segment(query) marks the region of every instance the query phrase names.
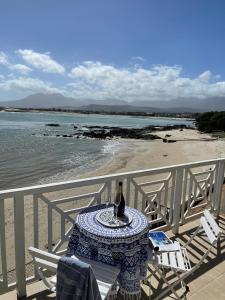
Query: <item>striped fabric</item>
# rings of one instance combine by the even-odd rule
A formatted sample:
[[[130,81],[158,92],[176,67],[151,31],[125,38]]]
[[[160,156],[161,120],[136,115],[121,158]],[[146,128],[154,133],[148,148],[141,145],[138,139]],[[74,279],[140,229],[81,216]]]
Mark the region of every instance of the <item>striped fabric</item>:
[[[93,273],[92,269],[90,265],[81,261],[82,260],[75,259],[71,257],[66,257],[64,256],[60,258],[58,265],[57,271],[56,300],[101,300],[101,298],[96,279]]]

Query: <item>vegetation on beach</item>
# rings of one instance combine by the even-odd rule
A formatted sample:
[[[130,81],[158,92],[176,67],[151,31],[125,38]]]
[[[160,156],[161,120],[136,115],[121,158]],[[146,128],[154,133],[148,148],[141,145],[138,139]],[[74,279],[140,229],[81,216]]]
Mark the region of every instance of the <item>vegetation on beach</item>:
[[[213,133],[211,132],[223,131],[224,133],[225,129],[225,111],[223,111],[217,112],[219,111],[216,111],[212,112],[198,113],[196,116],[196,125],[198,130],[204,132]]]

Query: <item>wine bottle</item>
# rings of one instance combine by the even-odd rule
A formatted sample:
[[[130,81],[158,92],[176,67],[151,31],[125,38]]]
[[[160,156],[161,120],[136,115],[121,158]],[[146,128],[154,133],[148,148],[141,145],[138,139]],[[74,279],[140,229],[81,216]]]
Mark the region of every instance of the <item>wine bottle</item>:
[[[116,197],[115,202],[119,203],[118,209],[114,204],[114,215],[116,215],[116,211],[115,211],[117,208],[117,217],[121,217],[124,216],[125,206],[125,200],[123,194],[123,183],[121,182],[119,182],[118,189],[116,195]]]

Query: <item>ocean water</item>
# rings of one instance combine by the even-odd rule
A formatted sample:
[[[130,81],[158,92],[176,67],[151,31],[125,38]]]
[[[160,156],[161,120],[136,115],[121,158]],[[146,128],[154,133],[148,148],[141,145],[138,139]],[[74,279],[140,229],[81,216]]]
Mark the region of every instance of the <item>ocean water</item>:
[[[43,113],[0,112],[0,190],[5,189],[23,187],[38,184],[68,180],[86,171],[98,168],[104,163],[108,161],[112,155],[127,143],[122,140],[105,140],[83,139],[56,137],[56,134],[68,134],[74,132],[74,125],[78,125],[84,127],[87,125],[118,126],[130,128],[138,128],[150,125],[165,125],[182,124],[191,125],[193,121],[184,119],[153,118],[139,117],[101,115]],[[49,127],[45,125],[48,123],[56,123],[61,125],[58,127]]]

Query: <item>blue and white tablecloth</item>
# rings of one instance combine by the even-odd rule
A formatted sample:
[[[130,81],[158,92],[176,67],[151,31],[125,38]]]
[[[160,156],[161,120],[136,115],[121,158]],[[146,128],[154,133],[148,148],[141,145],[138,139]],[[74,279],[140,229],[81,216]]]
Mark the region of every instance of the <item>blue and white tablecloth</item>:
[[[75,254],[82,256],[114,266],[119,265],[121,270],[118,279],[120,292],[126,295],[140,295],[140,280],[146,276],[148,255],[148,222],[145,216],[140,212],[134,208],[126,207],[126,211],[133,217],[131,224],[127,226],[119,228],[113,228],[105,227],[97,221],[95,217],[100,209],[105,209],[105,205],[101,204],[93,207],[85,208],[78,216],[68,243],[67,255],[71,256]]]

